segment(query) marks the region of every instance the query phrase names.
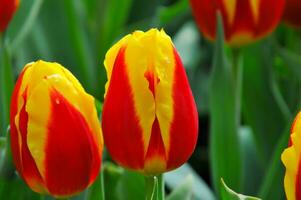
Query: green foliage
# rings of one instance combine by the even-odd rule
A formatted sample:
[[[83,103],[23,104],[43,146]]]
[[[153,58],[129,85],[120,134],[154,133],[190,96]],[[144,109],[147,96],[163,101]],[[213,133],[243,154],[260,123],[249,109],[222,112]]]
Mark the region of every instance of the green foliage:
[[[221,192],[222,200],[260,200],[259,198],[247,196],[240,194],[237,193],[230,189],[225,183],[223,179],[221,179],[221,186],[222,184]]]
[[[211,74],[211,80],[209,102],[211,119],[210,128],[211,129],[210,136],[210,161],[212,172],[213,182],[215,191],[220,191],[219,181],[220,177],[224,177],[229,183],[230,181],[232,187],[238,190],[241,189],[242,174],[241,151],[238,135],[238,126],[240,113],[240,109],[237,105],[239,100],[237,96],[240,89],[240,84],[239,79],[240,73],[234,68],[232,69],[227,60],[224,48],[224,36],[221,16],[218,14],[217,39],[215,46],[215,54],[213,66]]]
[[[15,16],[8,29],[0,39],[0,199],[11,200],[39,199],[52,200],[50,196],[42,197],[31,191],[21,179],[12,166],[12,159],[9,150],[9,143],[5,137],[9,121],[10,100],[14,82],[26,63],[41,59],[60,63],[69,69],[80,81],[85,89],[96,98],[95,106],[101,120],[104,87],[106,76],[103,64],[106,51],[119,39],[137,29],[146,30],[152,27],[163,28],[171,36],[184,64],[199,112],[200,122],[199,140],[191,160],[178,169],[164,174],[164,182],[161,178],[155,195],[164,194],[164,188],[168,200],[188,199],[207,200],[257,199],[238,194],[235,191],[269,200],[285,199],[283,180],[285,170],[280,160],[280,156],[287,144],[291,123],[301,104],[301,32],[282,25],[268,38],[238,50],[224,46],[221,20],[218,26],[218,38],[216,43],[211,43],[204,39],[195,25],[187,0],[86,0],[22,0]],[[140,200],[145,198],[145,184],[143,175],[122,168],[112,163],[109,156],[105,150],[103,158],[102,171],[93,185],[80,194],[71,199],[76,200],[94,200],[98,199],[121,200]],[[221,176],[229,186],[220,183]],[[163,181],[167,187],[162,186]]]

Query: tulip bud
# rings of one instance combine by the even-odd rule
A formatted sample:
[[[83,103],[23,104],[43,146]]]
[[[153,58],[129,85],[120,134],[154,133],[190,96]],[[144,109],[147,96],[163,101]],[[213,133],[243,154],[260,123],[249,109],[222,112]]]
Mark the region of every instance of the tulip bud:
[[[301,164],[300,166],[301,160],[301,112],[299,112],[299,113],[295,119],[291,129],[290,141],[289,142],[288,148],[284,150],[281,157],[282,161],[286,168],[286,171],[284,180],[284,184],[287,200],[300,200],[301,198]]]
[[[10,118],[11,132],[11,144],[14,162],[20,175],[32,190],[39,193],[49,194],[56,197],[67,197],[79,193],[92,183],[99,173],[103,143],[101,130],[96,111],[93,97],[85,92],[83,88],[76,78],[66,69],[57,63],[50,63],[42,61],[37,62],[26,65],[19,77],[13,92],[11,104],[11,114]]]
[[[107,52],[104,63],[107,73],[108,81],[106,85],[106,90],[102,116],[102,126],[104,134],[104,139],[107,149],[114,160],[123,167],[138,171],[147,175],[156,175],[176,168],[186,162],[194,150],[196,144],[198,131],[198,114],[191,90],[180,58],[170,38],[163,30],[152,29],[146,32],[138,31],[126,36],[117,43]]]
[[[210,40],[214,40],[216,36],[216,15],[217,11],[220,11],[223,19],[226,43],[232,46],[238,47],[255,41],[262,38],[272,32],[277,25],[281,17],[284,5],[284,0],[190,0],[191,7],[198,26],[204,36]]]
[[[8,25],[11,19],[19,4],[19,0],[0,0],[0,33],[4,31]]]
[[[300,15],[301,7],[301,1],[299,0],[286,0],[284,12],[283,17],[283,19],[285,23],[290,25],[296,28],[301,28],[301,13]]]

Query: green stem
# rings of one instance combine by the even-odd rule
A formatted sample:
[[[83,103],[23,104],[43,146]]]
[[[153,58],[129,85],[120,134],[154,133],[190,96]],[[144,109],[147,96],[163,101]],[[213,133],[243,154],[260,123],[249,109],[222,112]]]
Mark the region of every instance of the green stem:
[[[0,137],[0,150],[4,148],[5,148],[6,144],[6,138],[4,137]]]
[[[164,179],[163,174],[161,174],[157,176],[158,180],[157,189],[158,196],[158,200],[164,200],[165,198],[165,192]]]
[[[157,178],[154,176],[145,176],[145,184],[146,198],[144,199],[148,200],[152,200],[157,199],[155,196],[156,187],[157,183]]]
[[[100,175],[100,187],[101,199],[99,200],[105,200],[105,195],[104,180],[104,175],[103,170],[101,170]]]

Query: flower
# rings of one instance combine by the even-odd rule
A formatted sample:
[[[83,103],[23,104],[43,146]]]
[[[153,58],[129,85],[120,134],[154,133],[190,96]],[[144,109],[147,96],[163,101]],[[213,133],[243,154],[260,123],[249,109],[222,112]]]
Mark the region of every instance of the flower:
[[[301,113],[300,111],[295,119],[291,129],[290,141],[289,142],[288,148],[284,150],[281,157],[282,161],[286,168],[286,171],[284,181],[284,185],[287,198],[287,200],[300,200],[301,198],[301,189],[300,191],[301,185]]]
[[[285,23],[290,25],[296,28],[301,28],[301,17],[300,13],[301,9],[301,1],[299,0],[286,0],[284,12],[283,16],[283,20]]]
[[[198,26],[200,30],[204,35],[204,36],[210,40],[214,40],[216,33],[216,15],[217,11],[220,11],[223,18],[223,22],[224,26],[226,43],[231,46],[238,47],[253,42],[266,36],[274,30],[281,18],[284,5],[284,0],[190,0],[191,7]]]
[[[82,191],[93,182],[98,174],[100,168],[103,145],[102,134],[95,107],[94,99],[91,95],[87,94],[79,82],[67,69],[56,63],[52,63],[41,61],[27,64],[21,73],[14,89],[11,104],[11,113],[10,117],[11,133],[11,144],[14,162],[20,175],[32,190],[39,193],[49,194],[56,197],[67,197],[73,195]]]
[[[8,25],[11,19],[19,4],[19,0],[0,0],[0,33],[4,31]]]
[[[152,29],[146,32],[137,31],[124,37],[118,42],[107,52],[104,63],[107,73],[108,80],[106,85],[105,98],[102,116],[102,125],[106,147],[114,160],[123,167],[138,171],[147,175],[154,175],[174,169],[186,162],[194,150],[196,144],[198,131],[198,114],[191,90],[180,58],[170,38],[163,30]]]

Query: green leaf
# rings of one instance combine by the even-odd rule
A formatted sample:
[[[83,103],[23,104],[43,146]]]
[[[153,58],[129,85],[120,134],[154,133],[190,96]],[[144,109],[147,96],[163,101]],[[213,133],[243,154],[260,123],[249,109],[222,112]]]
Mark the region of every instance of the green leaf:
[[[282,163],[280,159],[282,153],[286,147],[287,147],[290,133],[290,129],[292,121],[292,119],[291,119],[282,135],[278,140],[277,145],[275,145],[274,151],[271,158],[269,164],[265,167],[267,168],[267,172],[263,179],[258,195],[259,196],[264,199],[269,199],[278,200],[285,199],[284,186],[283,184],[285,171]]]
[[[189,11],[189,2],[186,0],[180,0],[178,1],[172,5],[167,7],[159,7],[158,14],[159,21],[161,26],[163,26],[175,20],[175,18]]]
[[[99,100],[95,98],[95,105],[97,112],[98,115],[101,120],[101,116],[103,107],[103,103],[99,101]]]
[[[39,12],[44,0],[28,0],[26,1],[21,1],[20,6],[8,30],[10,36],[12,40],[11,43],[10,48],[12,52],[19,48],[20,45],[24,40],[29,33],[33,26],[39,13]]]
[[[104,182],[105,194],[105,199],[114,200],[140,200],[145,198],[144,178],[141,174],[131,171],[129,171],[109,162],[105,162],[103,165]]]
[[[189,164],[184,164],[179,168],[173,171],[164,174],[164,179],[168,188],[169,188],[174,191],[178,186],[179,188],[183,180],[187,180],[187,177],[192,177],[193,181],[192,188],[192,195],[193,199],[204,200],[214,200],[215,198],[213,193],[206,183],[204,181],[193,169]]]
[[[71,40],[71,43],[73,46],[78,63],[77,66],[82,77],[84,85],[88,88],[86,89],[94,94],[97,93],[95,88],[96,82],[96,78],[94,70],[97,62],[93,61],[92,52],[87,40],[87,36],[80,22],[81,18],[80,17],[79,12],[76,8],[78,1],[66,0],[63,3],[67,21],[69,32],[69,36]]]
[[[293,72],[292,74],[297,77],[299,82],[301,83],[301,55],[299,55],[286,49],[277,47],[277,51],[282,58],[286,64],[287,67]]]
[[[222,189],[221,187],[222,200],[260,200],[260,199],[255,197],[247,196],[240,194],[239,194],[235,192],[226,185],[223,179],[221,179],[221,181]]]
[[[241,192],[246,193],[252,195],[256,195],[260,186],[262,179],[264,175],[264,170],[261,165],[260,154],[259,150],[256,145],[257,145],[255,141],[254,134],[249,126],[242,126],[239,130],[240,142],[242,150],[243,172],[243,187],[241,191]]]
[[[140,174],[136,172],[125,170],[119,181],[116,189],[118,198],[120,200],[140,200],[145,198],[145,192],[144,185],[145,185],[144,181],[144,177]]]
[[[115,165],[114,164],[109,162],[105,162],[102,167],[104,179],[105,197],[105,199],[117,200],[119,199],[118,197],[117,186],[119,183],[123,174],[124,174],[124,170],[120,167]]]
[[[8,179],[0,177],[0,199],[7,200],[40,200],[40,195],[30,190],[30,188],[17,176],[12,177],[14,178]]]
[[[86,200],[103,200],[105,199],[104,192],[103,183],[104,185],[103,178],[103,170],[101,170],[100,174],[98,176],[95,181],[90,187],[87,191],[87,195]]]
[[[191,200],[193,196],[193,186],[194,180],[193,182],[193,177],[192,175],[188,175],[185,179],[183,179],[182,183],[178,184],[180,185],[176,187],[166,199],[167,200]]]
[[[213,184],[216,191],[220,191],[220,177],[224,177],[225,180],[231,183],[231,187],[237,190],[240,190],[242,185],[242,166],[241,151],[239,141],[238,130],[240,119],[240,97],[238,99],[240,87],[240,78],[237,78],[242,74],[238,71],[237,73],[233,73],[236,69],[232,70],[226,58],[224,46],[224,35],[221,15],[219,14],[217,18],[218,19],[217,34],[217,40],[215,46],[215,52],[213,66],[211,74],[211,82],[209,95],[210,121],[210,160]],[[242,65],[237,65],[237,69],[241,69]]]
[[[243,94],[243,116],[245,121],[252,129],[259,152],[261,165],[263,169],[265,169],[275,146],[282,132],[283,132],[290,117],[290,112],[281,95],[274,74],[272,67],[273,61],[273,55],[271,52],[271,44],[267,41],[244,49],[244,71]]]
[[[5,136],[6,131],[9,124],[10,103],[10,101],[13,89],[14,82],[13,79],[13,73],[11,64],[11,60],[7,47],[4,43],[3,39],[0,34],[0,103],[0,136]]]

